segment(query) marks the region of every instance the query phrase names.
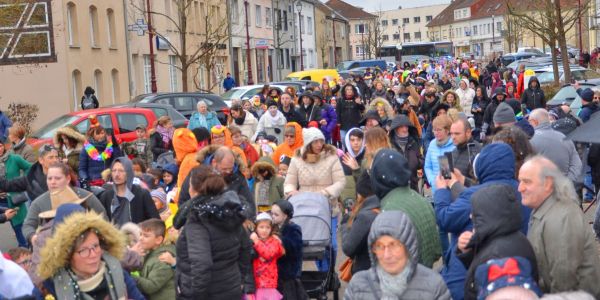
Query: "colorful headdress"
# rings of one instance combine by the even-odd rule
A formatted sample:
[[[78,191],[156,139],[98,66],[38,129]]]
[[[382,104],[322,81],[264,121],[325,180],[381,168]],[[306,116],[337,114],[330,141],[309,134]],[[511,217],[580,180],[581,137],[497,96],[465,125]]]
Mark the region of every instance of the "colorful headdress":
[[[90,123],[90,128],[100,127],[101,125],[98,120],[96,115],[92,114],[93,115],[88,116],[88,119]]]
[[[222,125],[216,125],[211,128],[211,134],[221,134],[225,132],[226,127]]]

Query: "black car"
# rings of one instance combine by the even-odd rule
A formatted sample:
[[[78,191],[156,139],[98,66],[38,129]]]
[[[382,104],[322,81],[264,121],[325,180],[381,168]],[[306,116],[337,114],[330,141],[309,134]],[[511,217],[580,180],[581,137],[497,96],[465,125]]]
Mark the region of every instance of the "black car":
[[[136,103],[130,103],[116,104],[108,106],[117,108],[126,107],[147,108],[153,111],[157,119],[165,115],[169,116],[171,119],[175,128],[180,128],[187,127],[189,121],[186,117],[176,110],[172,106],[167,104],[153,103],[145,103],[140,102]]]
[[[150,103],[169,104],[176,110],[189,119],[193,113],[197,111],[197,103],[200,101],[204,101],[207,105],[209,110],[216,112],[219,119],[222,124],[226,124],[227,116],[229,113],[229,108],[219,95],[203,92],[182,92],[180,93],[165,93],[145,94],[139,95],[132,99],[129,103]]]

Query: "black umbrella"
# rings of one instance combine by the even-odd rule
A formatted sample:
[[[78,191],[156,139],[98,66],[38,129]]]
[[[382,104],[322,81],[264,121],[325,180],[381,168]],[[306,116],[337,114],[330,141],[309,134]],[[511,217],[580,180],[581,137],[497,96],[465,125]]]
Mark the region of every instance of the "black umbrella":
[[[600,143],[600,133],[597,131],[600,127],[600,114],[595,112],[588,121],[573,131],[568,135],[568,138],[575,142],[592,143]]]

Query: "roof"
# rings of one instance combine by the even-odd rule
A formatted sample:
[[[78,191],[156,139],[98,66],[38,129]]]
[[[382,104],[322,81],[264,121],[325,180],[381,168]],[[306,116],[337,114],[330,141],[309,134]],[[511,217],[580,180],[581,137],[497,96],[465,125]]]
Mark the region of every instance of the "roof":
[[[321,10],[326,16],[328,18],[330,18],[333,13],[335,13],[335,19],[338,21],[343,21],[348,22],[348,18],[347,20],[342,14],[338,13],[331,8],[325,4],[319,1],[318,0],[315,4],[316,8]]]
[[[324,4],[337,13],[348,19],[373,19],[377,18],[377,16],[369,13],[360,8],[347,3],[341,0],[330,0]]]
[[[476,0],[456,0],[452,2],[443,10],[428,23],[426,27],[440,26],[455,23],[454,16],[454,11],[457,9],[469,7],[478,1]],[[466,19],[462,19],[458,21],[468,20]]]

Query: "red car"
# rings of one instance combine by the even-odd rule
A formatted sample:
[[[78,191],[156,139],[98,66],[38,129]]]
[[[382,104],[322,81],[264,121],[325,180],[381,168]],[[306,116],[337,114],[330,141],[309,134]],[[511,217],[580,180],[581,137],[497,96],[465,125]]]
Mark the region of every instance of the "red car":
[[[65,126],[71,124],[75,126],[79,132],[85,134],[89,127],[89,122],[88,117],[91,115],[96,115],[99,122],[106,129],[112,130],[119,143],[132,141],[136,139],[136,135],[135,128],[140,124],[144,124],[149,131],[157,117],[151,109],[139,108],[100,108],[97,109],[78,111],[65,114],[55,119],[31,134],[27,140],[28,144],[37,149],[41,145],[51,143],[57,129]]]

